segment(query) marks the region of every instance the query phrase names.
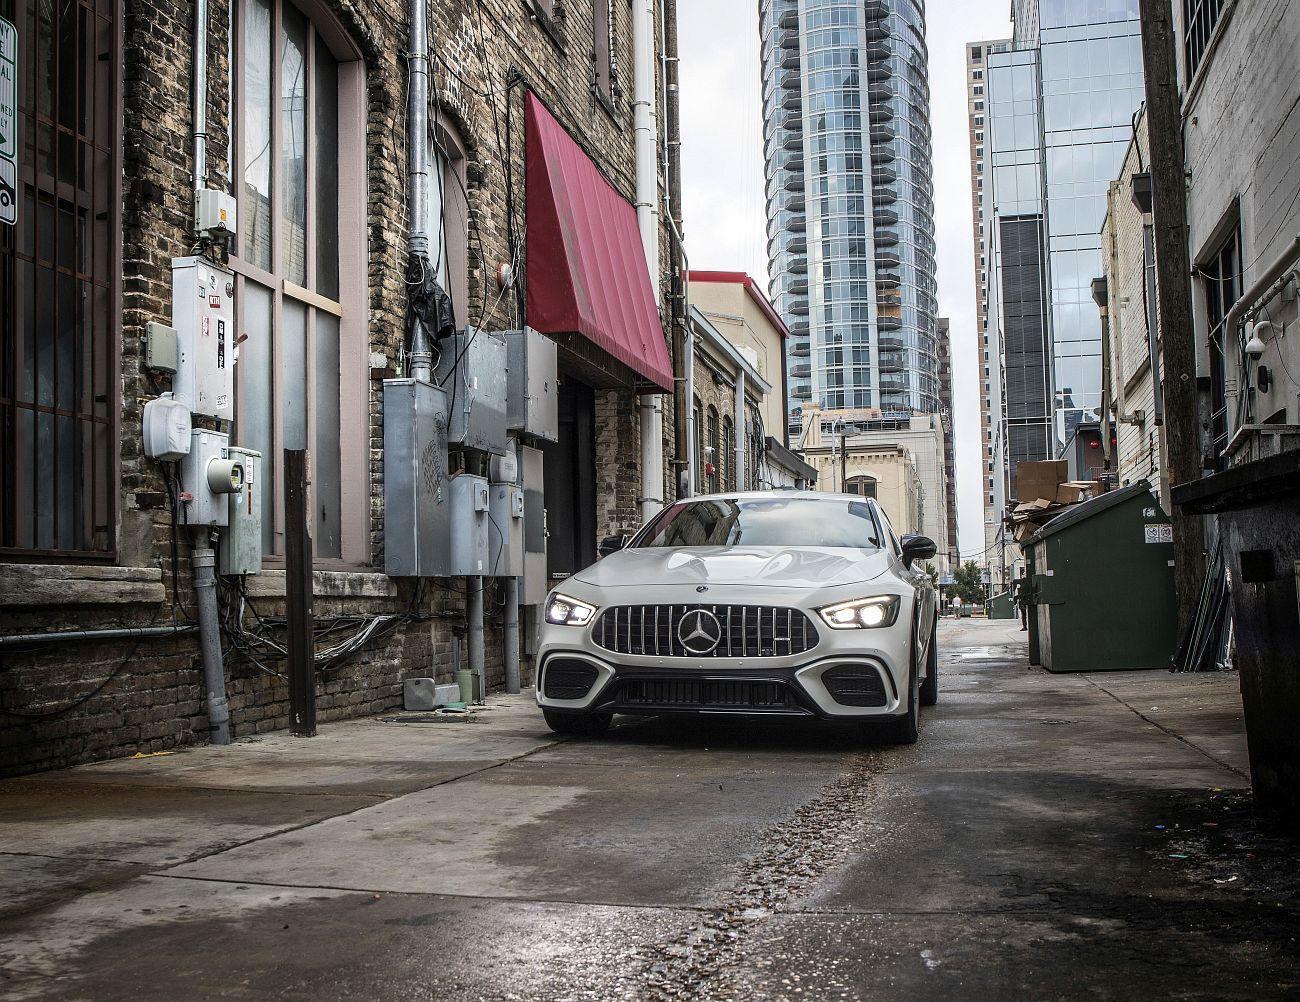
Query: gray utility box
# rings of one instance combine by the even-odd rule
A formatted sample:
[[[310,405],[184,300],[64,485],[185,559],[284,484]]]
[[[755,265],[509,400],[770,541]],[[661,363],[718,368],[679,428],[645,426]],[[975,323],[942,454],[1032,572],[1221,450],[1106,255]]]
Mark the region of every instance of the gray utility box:
[[[518,577],[524,574],[524,535],[523,531],[524,511],[524,497],[522,488],[514,484],[490,484],[490,500],[489,563],[493,577]]]
[[[263,493],[262,458],[260,452],[231,446],[227,451],[229,457],[243,467],[242,489],[228,496],[229,520],[226,530],[221,533],[218,554],[218,569],[222,575],[245,575],[261,573],[263,545]]]
[[[464,448],[497,454],[503,454],[507,445],[506,417],[507,361],[506,342],[497,335],[472,328],[467,329],[441,342],[435,382],[446,391],[449,404],[448,443]]]
[[[508,431],[555,443],[558,438],[557,349],[556,343],[529,327],[522,330],[506,332],[504,336],[508,350]]]
[[[435,576],[446,574],[452,509],[447,464],[447,441],[448,399],[444,389],[413,379],[391,379],[384,382],[384,437],[385,573],[394,577]]]
[[[521,605],[537,605],[544,601],[547,593],[547,548],[546,515],[544,495],[543,456],[542,450],[522,445],[519,450],[523,490],[523,579],[520,591]]]
[[[452,521],[450,533],[449,563],[438,576],[486,576],[491,574],[489,538],[489,487],[487,479],[467,474],[460,474],[450,478]]]

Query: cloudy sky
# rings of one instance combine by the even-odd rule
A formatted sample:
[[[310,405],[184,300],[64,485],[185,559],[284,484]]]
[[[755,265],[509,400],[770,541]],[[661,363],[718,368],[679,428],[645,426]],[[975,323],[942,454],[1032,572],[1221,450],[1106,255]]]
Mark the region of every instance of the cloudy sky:
[[[767,275],[757,0],[686,0],[678,4],[680,33],[685,232],[692,268],[708,270],[745,270],[759,278]],[[979,425],[979,394],[970,203],[964,49],[965,42],[1010,36],[1007,0],[927,0],[927,12],[934,146],[940,313],[952,320],[955,379],[960,542],[963,554],[974,555],[983,549]]]

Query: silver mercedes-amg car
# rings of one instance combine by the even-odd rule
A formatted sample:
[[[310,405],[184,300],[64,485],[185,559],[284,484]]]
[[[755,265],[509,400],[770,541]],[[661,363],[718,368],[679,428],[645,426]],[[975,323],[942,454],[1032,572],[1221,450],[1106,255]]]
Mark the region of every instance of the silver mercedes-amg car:
[[[548,596],[541,627],[537,700],[550,727],[560,733],[600,734],[615,714],[683,713],[810,717],[859,722],[884,739],[909,744],[918,738],[918,709],[937,700],[936,601],[931,579],[921,563],[935,556],[936,545],[925,536],[898,536],[874,499],[794,490],[695,497],[669,506],[633,536],[608,538],[601,546],[602,559],[567,580]]]

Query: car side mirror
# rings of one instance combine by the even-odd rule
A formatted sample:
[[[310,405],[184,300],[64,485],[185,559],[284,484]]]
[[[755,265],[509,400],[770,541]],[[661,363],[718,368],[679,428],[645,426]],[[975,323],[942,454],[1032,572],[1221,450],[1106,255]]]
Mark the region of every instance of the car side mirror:
[[[598,554],[602,558],[625,548],[631,539],[631,536],[626,534],[619,534],[605,537],[600,543],[598,547]]]
[[[927,560],[933,558],[937,552],[937,546],[933,540],[923,535],[911,534],[902,537],[900,541],[903,561],[905,565],[910,567],[916,560]]]

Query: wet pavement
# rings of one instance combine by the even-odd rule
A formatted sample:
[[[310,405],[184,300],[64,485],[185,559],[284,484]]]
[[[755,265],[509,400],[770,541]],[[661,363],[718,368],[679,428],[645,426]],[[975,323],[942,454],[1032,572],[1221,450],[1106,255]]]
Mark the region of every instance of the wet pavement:
[[[330,726],[308,741],[277,735],[184,753],[104,764],[0,783],[0,997],[19,999],[585,999],[1276,998],[1300,995],[1300,904],[1295,845],[1250,816],[1245,747],[1235,675],[1176,676],[1161,672],[1052,676],[1029,667],[1016,623],[943,623],[940,705],[924,713],[921,742],[910,749],[866,746],[852,729],[729,721],[626,721],[602,741],[557,741],[525,697],[500,697],[473,721],[420,723],[404,715]]]

